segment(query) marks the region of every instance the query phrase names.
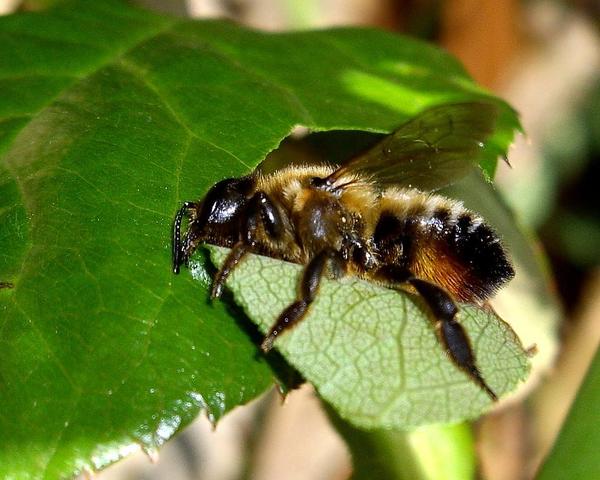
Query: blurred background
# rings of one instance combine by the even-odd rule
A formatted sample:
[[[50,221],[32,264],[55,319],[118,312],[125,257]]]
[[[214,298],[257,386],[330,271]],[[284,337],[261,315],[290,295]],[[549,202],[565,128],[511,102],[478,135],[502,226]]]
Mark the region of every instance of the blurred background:
[[[596,0],[454,0],[450,1],[428,0],[137,0],[138,4],[175,15],[199,18],[227,17],[252,27],[269,30],[291,30],[346,25],[367,25],[408,34],[433,42],[457,56],[477,81],[505,99],[519,111],[526,134],[518,138],[509,154],[512,169],[500,168],[496,183],[522,223],[539,235],[555,280],[555,290],[564,309],[558,358],[526,401],[511,404],[480,420],[475,427],[482,478],[492,480],[530,479],[550,449],[600,340],[600,198],[596,189],[600,175],[600,3]],[[135,479],[207,479],[211,480],[258,479],[347,479],[351,473],[351,461],[346,447],[328,423],[310,386],[305,386],[289,394],[282,409],[282,398],[274,391],[227,415],[215,428],[202,417],[161,448],[159,457],[149,457],[140,452],[94,476],[100,480]],[[45,8],[54,0],[0,0],[0,14]]]

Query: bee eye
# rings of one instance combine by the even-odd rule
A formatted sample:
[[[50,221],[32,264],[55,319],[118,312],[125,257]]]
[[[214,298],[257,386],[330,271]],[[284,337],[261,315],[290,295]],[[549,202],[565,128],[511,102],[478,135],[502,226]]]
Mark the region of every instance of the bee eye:
[[[226,179],[218,183],[208,192],[203,201],[198,220],[198,224],[222,224],[230,222],[234,220],[247,203],[247,196],[251,189],[251,183],[246,179]]]

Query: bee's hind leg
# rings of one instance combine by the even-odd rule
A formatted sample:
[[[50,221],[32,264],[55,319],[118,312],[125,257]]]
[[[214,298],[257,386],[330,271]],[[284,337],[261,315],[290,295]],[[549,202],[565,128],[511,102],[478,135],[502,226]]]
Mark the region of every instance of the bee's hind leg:
[[[436,319],[439,337],[454,363],[462,370],[481,388],[485,391],[492,400],[496,401],[498,397],[483,378],[476,364],[476,360],[467,334],[463,327],[456,319],[458,308],[454,301],[444,289],[430,282],[412,277],[405,280],[414,287],[429,307]]]
[[[305,316],[312,302],[315,300],[321,280],[326,273],[326,268],[329,262],[331,262],[331,267],[335,276],[340,276],[343,274],[345,263],[340,253],[332,249],[326,249],[317,254],[305,267],[300,284],[300,298],[288,306],[280,315],[261,344],[261,347],[264,352],[268,352],[272,347],[277,336],[297,323]]]
[[[409,271],[403,268],[394,266],[380,268],[376,276],[387,283],[394,284],[408,283],[414,287],[428,306],[436,320],[436,327],[439,338],[454,364],[462,370],[494,401],[498,399],[496,394],[486,382],[480,372],[476,364],[476,359],[468,335],[456,318],[459,309],[450,295],[442,288],[431,282],[414,277]]]

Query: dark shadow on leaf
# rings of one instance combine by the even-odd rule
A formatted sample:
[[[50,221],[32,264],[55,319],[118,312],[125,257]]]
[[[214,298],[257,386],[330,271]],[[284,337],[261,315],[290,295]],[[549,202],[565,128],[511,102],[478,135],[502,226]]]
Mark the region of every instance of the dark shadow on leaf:
[[[250,339],[256,347],[256,351],[254,357],[256,361],[264,360],[268,364],[274,375],[274,379],[281,394],[285,395],[290,391],[297,388],[303,384],[305,380],[299,372],[287,362],[279,352],[275,349],[266,354],[260,349],[260,345],[263,339],[263,335],[258,328],[248,317],[242,308],[236,304],[232,294],[226,287],[220,299],[211,300],[207,295],[205,300],[208,306],[213,302],[221,302],[225,307],[228,314],[233,318],[239,327]],[[194,255],[194,261],[203,266],[209,278],[214,278],[217,271],[210,259],[208,251],[201,247]]]

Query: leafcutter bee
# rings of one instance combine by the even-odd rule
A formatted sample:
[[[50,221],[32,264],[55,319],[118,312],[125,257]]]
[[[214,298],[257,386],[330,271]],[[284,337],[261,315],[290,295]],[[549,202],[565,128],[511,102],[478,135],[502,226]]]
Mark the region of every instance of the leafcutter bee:
[[[353,275],[395,289],[409,289],[421,296],[435,319],[439,339],[454,363],[493,399],[498,399],[480,373],[468,336],[458,320],[458,301],[481,305],[515,274],[499,237],[479,215],[467,209],[459,202],[431,192],[461,178],[478,163],[496,123],[498,109],[493,103],[469,102],[432,107],[408,121],[365,153],[338,165],[290,165],[267,175],[258,170],[246,176],[222,180],[215,184],[200,201],[185,202],[175,217],[173,232],[173,267],[175,274],[201,243],[210,243],[232,249],[214,279],[211,297],[219,297],[228,276],[249,252],[264,255],[304,265],[297,299],[281,313],[262,343],[262,350],[269,351],[277,337],[304,317],[315,299],[322,278],[330,270],[334,276]],[[181,238],[181,223],[186,215],[189,220],[187,231]]]

